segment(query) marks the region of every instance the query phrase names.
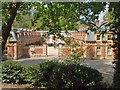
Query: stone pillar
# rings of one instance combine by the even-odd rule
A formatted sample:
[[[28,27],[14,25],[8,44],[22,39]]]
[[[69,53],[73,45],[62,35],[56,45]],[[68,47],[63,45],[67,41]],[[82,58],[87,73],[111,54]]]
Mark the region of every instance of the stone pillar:
[[[43,45],[43,54],[46,56],[48,56],[47,47],[48,47],[46,43],[44,44]]]
[[[62,55],[61,48],[62,50],[62,44],[59,44],[58,47],[58,56],[61,57]]]
[[[105,58],[107,58],[107,44],[105,44]]]
[[[18,55],[17,51],[18,53],[17,48],[17,43],[15,43],[14,46],[14,59],[17,59],[18,58],[17,54]]]
[[[95,42],[95,58],[97,58],[97,44]]]

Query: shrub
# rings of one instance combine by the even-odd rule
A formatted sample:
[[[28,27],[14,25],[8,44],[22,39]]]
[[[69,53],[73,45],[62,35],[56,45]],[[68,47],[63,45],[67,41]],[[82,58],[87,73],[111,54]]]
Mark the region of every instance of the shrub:
[[[54,68],[53,73],[51,77],[51,78],[50,82],[51,81],[48,85],[48,88],[65,89],[63,88],[74,89],[72,90],[76,89],[74,90],[81,88],[93,88],[98,87],[102,85],[101,80],[102,82],[102,77],[101,72],[100,74],[97,70],[87,67],[79,65],[81,64],[76,63],[72,62],[74,63],[69,62],[71,63],[63,63],[58,67]]]
[[[41,74],[40,73],[38,65],[34,65],[26,67],[24,71],[25,81],[30,84],[37,86],[40,85],[40,83],[39,85],[41,77],[37,74]]]
[[[18,84],[25,83],[24,78],[24,76],[22,72],[23,72],[24,68],[20,63],[13,61],[5,61],[1,63],[2,69],[2,82],[5,83],[12,83],[16,84],[14,83]]]
[[[51,61],[45,62],[35,65],[24,67],[19,63],[17,62],[10,61],[6,61],[2,63],[2,74],[3,80],[1,80],[5,83],[16,83],[18,84],[27,83],[31,84],[35,86],[43,87],[47,87],[48,89],[52,88],[57,89],[62,89],[66,88],[67,89],[71,89],[75,90],[81,88],[96,88],[101,87],[102,83],[101,84],[102,79],[102,75],[97,70],[87,67],[80,65],[80,63],[79,61],[75,61],[59,62]]]
[[[91,88],[100,87],[102,83],[101,84],[102,78],[101,72],[100,74],[97,70],[91,68],[80,65],[80,62],[78,61],[74,61],[64,62],[60,63],[52,61],[48,61],[48,62],[41,63],[37,65],[28,67],[26,70],[27,72],[25,76],[26,76],[26,80],[31,84],[35,85],[36,86],[41,86],[39,87],[43,86],[46,87],[50,89],[51,88],[58,89],[62,89],[66,88],[70,89],[87,88]]]
[[[26,81],[29,81],[27,82],[35,86],[40,86],[41,87],[42,86],[47,87],[48,85],[49,82],[50,84],[50,77],[52,76],[53,70],[53,69],[59,65],[59,63],[57,62],[51,61],[47,61],[49,62],[44,62],[37,65],[29,66],[27,67],[25,71],[25,75]]]
[[[44,63],[39,64],[40,69],[39,70],[41,71],[42,75],[41,74],[42,79],[41,77],[42,84],[43,86],[48,87],[49,85],[50,82],[51,84],[51,77],[53,73],[53,70],[59,66],[60,64],[60,63],[53,61],[49,61]]]

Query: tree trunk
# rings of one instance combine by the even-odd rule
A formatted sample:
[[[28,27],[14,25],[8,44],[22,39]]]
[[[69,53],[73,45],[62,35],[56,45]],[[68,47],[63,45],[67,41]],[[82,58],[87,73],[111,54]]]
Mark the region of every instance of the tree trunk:
[[[11,2],[10,7],[8,11],[9,11],[9,16],[7,20],[6,25],[5,23],[2,27],[2,40],[3,38],[2,45],[2,54],[5,49],[5,46],[10,33],[12,25],[17,14],[17,10],[18,10],[21,4],[21,2]]]

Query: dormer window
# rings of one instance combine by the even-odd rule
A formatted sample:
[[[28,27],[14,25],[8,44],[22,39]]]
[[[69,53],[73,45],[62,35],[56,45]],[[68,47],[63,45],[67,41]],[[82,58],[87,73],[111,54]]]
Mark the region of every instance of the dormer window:
[[[108,40],[112,40],[112,35],[108,35]]]
[[[97,40],[100,40],[100,35],[97,35]]]

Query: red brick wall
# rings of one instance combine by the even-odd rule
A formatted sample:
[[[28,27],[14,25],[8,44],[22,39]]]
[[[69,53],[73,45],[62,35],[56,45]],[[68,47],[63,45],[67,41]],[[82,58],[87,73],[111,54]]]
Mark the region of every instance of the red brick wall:
[[[43,52],[43,48],[35,48],[34,52],[36,53],[34,54],[42,54]]]
[[[25,45],[22,49],[22,55],[29,55],[29,47],[25,47]]]

